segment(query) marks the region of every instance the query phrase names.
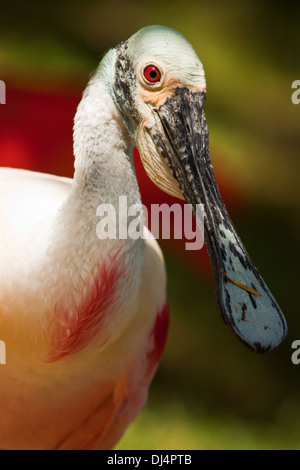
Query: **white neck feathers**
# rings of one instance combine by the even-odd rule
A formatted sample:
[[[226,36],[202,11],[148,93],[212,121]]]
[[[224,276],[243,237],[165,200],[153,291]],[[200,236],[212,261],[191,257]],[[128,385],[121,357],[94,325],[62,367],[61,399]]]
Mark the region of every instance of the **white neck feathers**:
[[[96,228],[100,218],[96,216],[97,207],[101,204],[112,204],[115,208],[118,221],[119,196],[127,196],[128,207],[141,201],[132,161],[132,150],[130,137],[118,110],[105,86],[99,77],[95,76],[90,82],[79,105],[75,118],[74,132],[75,173],[70,195],[64,203],[55,221],[53,228],[53,235],[48,252],[48,267],[52,272],[54,278],[53,287],[60,289],[61,277],[64,277],[64,285],[69,285],[70,289],[80,293],[84,290],[96,266],[107,260],[107,255],[117,252],[123,253],[124,270],[130,272],[131,279],[123,279],[130,284],[135,284],[134,278],[138,280],[142,263],[142,240],[109,240],[100,240],[97,235]],[[127,265],[135,266],[135,270],[127,269]]]

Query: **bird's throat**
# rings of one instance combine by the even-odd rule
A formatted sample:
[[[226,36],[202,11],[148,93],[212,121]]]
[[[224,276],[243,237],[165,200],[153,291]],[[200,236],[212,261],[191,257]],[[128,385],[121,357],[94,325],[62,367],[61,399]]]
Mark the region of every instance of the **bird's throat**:
[[[49,263],[56,267],[52,273],[60,272],[60,279],[53,279],[53,285],[60,292],[61,276],[68,281],[69,288],[74,291],[75,295],[80,295],[86,288],[87,282],[94,270],[95,266],[107,261],[107,255],[118,252],[123,259],[125,273],[127,265],[131,265],[130,273],[132,278],[123,280],[129,285],[134,285],[134,278],[139,278],[143,255],[143,240],[134,240],[129,238],[117,239],[99,236],[97,229],[99,222],[99,208],[109,206],[114,209],[113,214],[119,221],[120,197],[126,198],[128,207],[140,202],[140,195],[132,161],[131,139],[120,115],[104,85],[96,75],[91,81],[84,94],[75,116],[74,135],[75,172],[71,192],[61,208],[53,225],[53,238],[49,251]],[[57,270],[57,265],[61,265],[61,269]]]

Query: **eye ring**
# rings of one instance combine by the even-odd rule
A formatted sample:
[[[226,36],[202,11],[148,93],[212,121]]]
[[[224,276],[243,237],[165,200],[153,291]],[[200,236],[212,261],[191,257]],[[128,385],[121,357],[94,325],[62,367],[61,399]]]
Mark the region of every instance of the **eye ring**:
[[[161,72],[159,68],[156,65],[150,64],[144,68],[143,74],[145,79],[148,83],[158,83],[161,79]]]

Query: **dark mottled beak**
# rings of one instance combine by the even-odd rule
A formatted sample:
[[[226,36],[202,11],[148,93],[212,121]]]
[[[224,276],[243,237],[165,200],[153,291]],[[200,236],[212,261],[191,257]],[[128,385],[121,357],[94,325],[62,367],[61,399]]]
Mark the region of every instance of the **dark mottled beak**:
[[[203,204],[204,216],[205,242],[209,256],[213,274],[216,300],[222,318],[243,343],[258,352],[267,352],[277,347],[285,339],[287,332],[286,321],[277,303],[257,269],[254,265],[235,230],[221,196],[210,160],[208,130],[203,107],[206,92],[189,90],[186,86],[177,89],[156,111],[156,125],[150,132],[162,156],[166,159],[178,182],[185,200],[195,208],[199,204]]]

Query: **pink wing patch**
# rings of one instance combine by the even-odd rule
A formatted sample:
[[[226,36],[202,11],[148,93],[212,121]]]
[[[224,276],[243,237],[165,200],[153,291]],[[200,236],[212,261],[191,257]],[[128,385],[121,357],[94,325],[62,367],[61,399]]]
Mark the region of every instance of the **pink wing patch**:
[[[162,309],[158,314],[155,321],[153,328],[150,334],[150,339],[152,343],[152,349],[148,353],[147,357],[149,366],[149,374],[151,375],[155,369],[158,364],[166,343],[168,329],[169,323],[169,312],[167,300]]]
[[[75,353],[84,348],[101,330],[104,321],[115,302],[118,283],[123,271],[120,267],[120,257],[115,255],[111,260],[109,264],[105,261],[97,265],[89,285],[83,295],[79,305],[74,303],[71,311],[60,309],[56,305],[54,309],[54,317],[51,322],[48,329],[48,337],[53,346],[49,355],[42,359],[46,362],[53,362],[58,360],[65,356]],[[104,344],[108,339],[107,337]]]

